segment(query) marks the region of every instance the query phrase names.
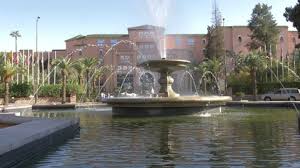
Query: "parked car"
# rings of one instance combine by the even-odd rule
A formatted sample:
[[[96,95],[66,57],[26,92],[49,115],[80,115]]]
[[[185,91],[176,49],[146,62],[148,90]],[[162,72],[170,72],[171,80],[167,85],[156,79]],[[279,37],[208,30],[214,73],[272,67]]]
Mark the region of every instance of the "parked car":
[[[277,90],[274,92],[266,94],[264,94],[260,97],[265,101],[269,101],[276,100],[274,101],[280,100],[287,101],[285,100],[294,101],[300,100],[300,90],[297,88],[282,88],[278,90]]]

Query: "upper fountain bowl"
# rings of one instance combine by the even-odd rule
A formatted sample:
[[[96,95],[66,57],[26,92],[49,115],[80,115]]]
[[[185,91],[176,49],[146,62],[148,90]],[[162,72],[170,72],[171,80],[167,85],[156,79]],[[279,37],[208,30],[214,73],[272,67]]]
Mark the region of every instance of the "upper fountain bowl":
[[[170,73],[173,72],[183,70],[185,70],[191,63],[190,61],[177,59],[162,59],[158,60],[150,60],[142,63],[137,66],[142,67],[146,69],[149,68],[150,71],[159,72],[165,72],[165,71]]]

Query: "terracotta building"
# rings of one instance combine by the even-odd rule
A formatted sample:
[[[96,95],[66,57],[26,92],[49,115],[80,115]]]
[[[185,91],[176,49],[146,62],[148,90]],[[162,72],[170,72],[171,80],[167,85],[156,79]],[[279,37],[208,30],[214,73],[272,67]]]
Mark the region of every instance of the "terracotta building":
[[[126,84],[131,83],[129,88],[138,88],[135,86],[141,84],[140,79],[141,81],[143,75],[152,76],[152,78],[157,78],[156,74],[149,72],[145,72],[141,73],[136,70],[133,72],[127,73],[140,62],[150,59],[161,59],[160,55],[165,56],[169,59],[184,59],[189,60],[194,63],[198,63],[202,61],[204,57],[204,53],[207,42],[206,35],[204,34],[165,34],[165,28],[148,25],[141,26],[128,28],[128,34],[95,34],[83,36],[79,35],[65,41],[66,43],[66,54],[74,59],[84,57],[93,57],[98,58],[100,63],[113,66],[118,73],[112,74],[107,84],[106,91],[111,92],[117,87],[121,86],[123,79],[127,74],[128,78],[125,82]],[[250,35],[250,30],[245,26],[224,26],[224,41],[225,49],[232,52],[245,54],[249,52],[247,45],[251,40]],[[296,44],[300,43],[297,32],[289,31],[287,26],[279,26],[280,33],[277,45],[271,47],[276,49],[276,56],[272,56],[275,58],[282,59],[288,59],[294,51]],[[186,80],[184,85],[191,89],[191,81]],[[173,75],[179,78],[186,78],[185,75],[181,76]],[[175,83],[175,87],[181,85],[180,83]],[[163,52],[164,45],[166,49],[166,53]],[[109,73],[105,76],[108,77]]]

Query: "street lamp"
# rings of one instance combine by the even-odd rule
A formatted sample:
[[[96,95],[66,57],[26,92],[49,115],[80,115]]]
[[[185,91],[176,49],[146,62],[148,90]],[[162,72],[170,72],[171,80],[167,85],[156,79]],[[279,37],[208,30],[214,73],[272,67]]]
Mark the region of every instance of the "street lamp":
[[[39,15],[36,19],[36,49],[37,59],[38,57],[38,22],[40,18]],[[37,83],[39,81],[35,81],[34,84],[34,92],[35,104],[37,103],[38,99],[38,94],[37,90],[38,92]],[[39,70],[38,68],[37,71],[37,75],[39,79],[39,75],[38,72],[39,74]],[[39,65],[39,59],[36,60],[36,61],[38,64]],[[37,67],[39,68],[39,66]],[[39,80],[38,78],[37,80]],[[34,82],[34,79],[33,80]]]

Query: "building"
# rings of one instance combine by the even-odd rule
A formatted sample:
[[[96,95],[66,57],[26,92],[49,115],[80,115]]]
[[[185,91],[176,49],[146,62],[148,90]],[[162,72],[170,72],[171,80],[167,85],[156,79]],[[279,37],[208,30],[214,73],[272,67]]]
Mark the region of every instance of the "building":
[[[130,83],[129,88],[135,88],[142,83],[140,81],[143,75],[153,78],[157,78],[157,76],[150,72],[144,72],[143,74],[139,74],[139,72],[129,72],[140,62],[151,59],[161,59],[161,55],[166,55],[168,59],[184,59],[189,60],[194,63],[198,63],[202,61],[204,57],[205,48],[207,43],[206,34],[165,34],[165,29],[161,27],[146,25],[128,28],[128,34],[95,34],[83,36],[79,35],[65,41],[66,43],[66,51],[67,55],[73,58],[88,57],[93,57],[98,58],[101,63],[114,67],[117,73],[111,75],[109,80],[106,84],[106,91],[111,92],[116,88],[121,86],[123,82],[126,84]],[[247,44],[252,41],[250,37],[251,32],[247,26],[224,26],[224,44],[226,50],[235,53],[247,54],[249,51]],[[288,59],[295,49],[295,45],[300,43],[297,32],[293,31],[288,31],[288,26],[278,26],[280,33],[277,45],[270,47],[275,47],[277,55],[272,57],[280,60]],[[183,84],[189,88],[193,88],[191,80],[186,80],[188,84]],[[185,75],[178,77],[178,74],[173,75],[178,78],[186,77]],[[180,83],[175,83],[174,85],[180,86]],[[165,45],[166,54],[163,49]],[[126,75],[128,79],[124,81]]]

